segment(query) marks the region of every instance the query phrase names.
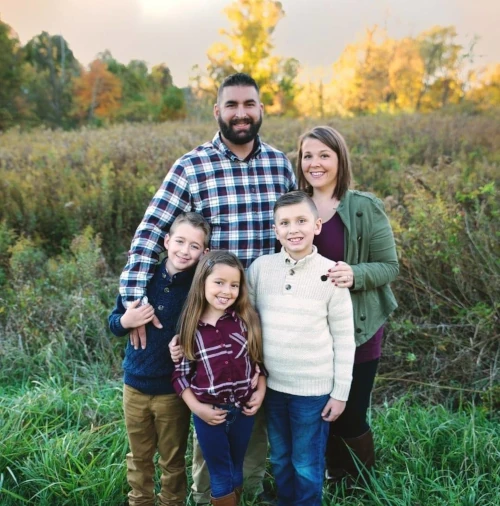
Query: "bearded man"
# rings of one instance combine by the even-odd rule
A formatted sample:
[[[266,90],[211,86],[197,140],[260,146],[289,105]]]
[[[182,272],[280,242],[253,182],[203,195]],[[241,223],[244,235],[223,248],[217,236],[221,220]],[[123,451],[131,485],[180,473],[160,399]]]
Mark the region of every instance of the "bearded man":
[[[247,269],[257,257],[275,252],[275,236],[273,230],[273,205],[281,195],[296,188],[296,181],[290,162],[283,153],[261,141],[258,133],[262,123],[264,108],[261,102],[257,82],[247,74],[237,73],[227,77],[220,86],[214,110],[219,129],[212,141],[199,146],[177,160],[153,198],[134,236],[126,265],[120,279],[120,291],[125,305],[144,297],[147,284],[154,272],[159,256],[164,250],[164,237],[178,213],[191,211],[201,213],[212,227],[210,250],[225,249],[235,253]],[[258,414],[245,461],[245,486],[257,494],[261,494],[267,453],[267,433],[261,408]],[[193,498],[197,504],[208,504],[210,500],[210,483],[208,473],[195,437],[193,455]],[[137,351],[146,347],[145,327],[131,331],[130,339]],[[160,325],[156,319],[152,323]]]

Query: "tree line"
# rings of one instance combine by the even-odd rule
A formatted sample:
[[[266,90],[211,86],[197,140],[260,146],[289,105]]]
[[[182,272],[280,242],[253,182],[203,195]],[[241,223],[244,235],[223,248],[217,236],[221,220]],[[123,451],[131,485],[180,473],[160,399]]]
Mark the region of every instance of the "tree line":
[[[347,46],[329,69],[321,71],[321,75],[305,77],[298,60],[279,56],[274,52],[273,34],[278,24],[286,15],[281,3],[275,0],[236,0],[223,10],[230,23],[230,29],[220,31],[223,38],[208,49],[206,66],[194,66],[190,86],[182,89],[175,86],[168,65],[162,63],[149,67],[145,61],[133,60],[126,64],[117,61],[108,50],[103,51],[86,67],[75,58],[67,40],[61,35],[52,35],[44,31],[22,46],[13,28],[0,20],[0,131],[15,125],[71,128],[88,124],[98,125],[126,121],[146,121],[159,122],[190,117],[199,119],[210,115],[217,87],[226,76],[234,72],[249,72],[259,83],[268,115],[326,117],[335,115],[346,116],[384,112],[425,112],[447,107],[457,107],[473,112],[500,107],[500,63],[484,67],[476,66],[475,37],[466,45],[458,43],[458,34],[453,26],[435,26],[413,37],[393,38],[377,26],[368,28],[361,39]],[[324,79],[327,70],[331,77]]]

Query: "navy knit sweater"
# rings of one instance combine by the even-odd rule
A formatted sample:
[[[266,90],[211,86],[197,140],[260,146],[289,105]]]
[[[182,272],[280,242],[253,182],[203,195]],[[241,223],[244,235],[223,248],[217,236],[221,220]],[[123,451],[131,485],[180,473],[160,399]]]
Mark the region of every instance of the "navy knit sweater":
[[[159,263],[147,289],[147,297],[163,327],[159,330],[151,323],[147,324],[146,329],[147,339],[146,348],[135,350],[128,339],[123,363],[124,375],[124,383],[148,395],[171,394],[175,392],[171,382],[174,366],[169,353],[168,344],[176,333],[177,323],[184,303],[186,299],[193,279],[194,269],[178,273],[170,277],[165,266],[166,261]],[[115,307],[108,319],[111,332],[120,338],[130,333],[130,329],[124,329],[120,322],[120,318],[125,312],[121,296],[117,296]]]

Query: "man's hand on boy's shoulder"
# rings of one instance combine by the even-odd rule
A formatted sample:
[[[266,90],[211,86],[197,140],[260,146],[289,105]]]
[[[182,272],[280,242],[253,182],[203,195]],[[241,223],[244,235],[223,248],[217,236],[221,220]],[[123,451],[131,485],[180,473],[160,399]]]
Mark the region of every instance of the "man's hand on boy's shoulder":
[[[131,329],[130,336],[130,341],[134,349],[138,349],[139,344],[143,350],[146,346],[146,324],[152,322],[158,328],[162,328],[162,325],[154,313],[154,308],[150,303],[140,305],[142,299],[137,299],[130,304],[120,319],[121,325],[126,329]]]
[[[334,421],[341,415],[344,410],[346,405],[346,401],[341,401],[336,399],[330,398],[323,410],[321,415],[323,419],[328,422]]]

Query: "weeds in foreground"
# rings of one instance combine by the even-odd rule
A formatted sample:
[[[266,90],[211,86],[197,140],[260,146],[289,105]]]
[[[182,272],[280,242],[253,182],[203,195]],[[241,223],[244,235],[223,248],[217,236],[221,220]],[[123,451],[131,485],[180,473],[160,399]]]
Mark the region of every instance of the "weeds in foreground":
[[[100,380],[96,377],[95,381],[75,382],[72,386],[53,378],[14,388],[3,389],[0,394],[0,501],[3,506],[35,505],[40,506],[86,506],[90,505],[117,506],[126,499],[127,487],[125,469],[127,442],[121,407],[121,385],[113,380]],[[376,437],[378,461],[375,477],[370,483],[359,484],[350,496],[344,488],[324,490],[324,505],[418,506],[489,506],[500,503],[500,439],[498,414],[467,404],[454,411],[441,406],[428,406],[413,403],[408,396],[391,405],[386,404],[372,410],[372,423]],[[266,479],[268,489],[274,488],[270,472]],[[245,497],[247,505],[258,504],[252,497]],[[187,456],[188,475],[191,455],[189,449]]]

